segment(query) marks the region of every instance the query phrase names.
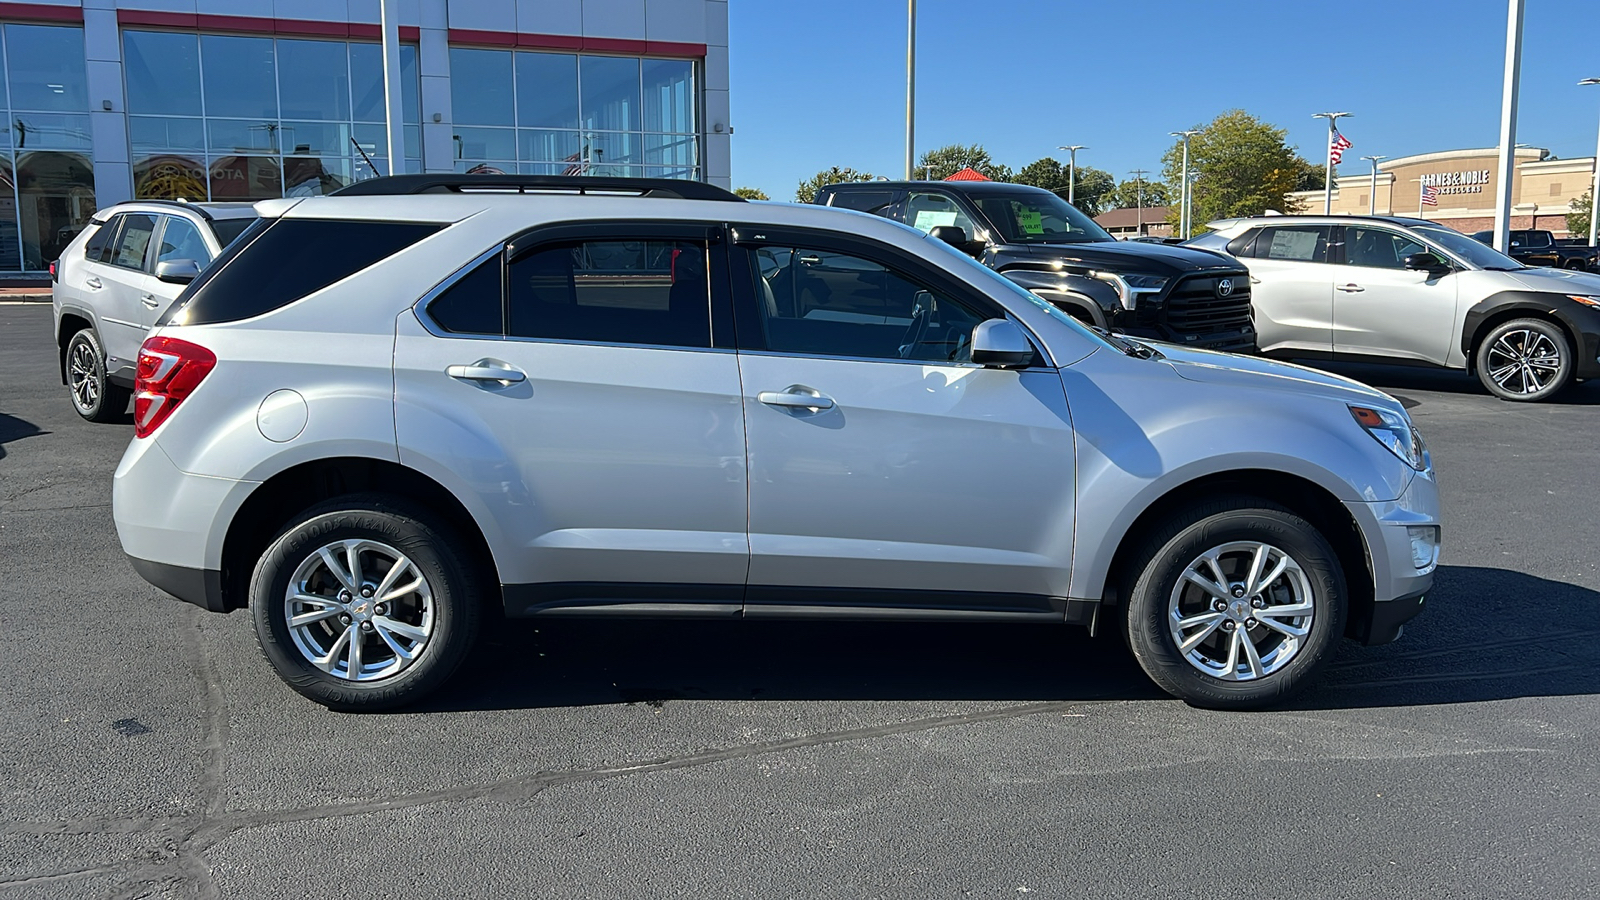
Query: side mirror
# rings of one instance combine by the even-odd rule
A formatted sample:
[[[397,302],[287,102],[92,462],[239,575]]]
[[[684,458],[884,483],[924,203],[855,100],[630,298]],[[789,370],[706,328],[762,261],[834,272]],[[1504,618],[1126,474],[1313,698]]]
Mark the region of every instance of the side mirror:
[[[1452,266],[1432,253],[1426,252],[1419,252],[1406,257],[1402,263],[1406,270],[1423,271],[1432,274],[1441,274],[1451,272]]]
[[[944,242],[969,255],[979,256],[986,247],[986,242],[970,239],[962,227],[951,225],[939,225],[932,228],[929,233],[931,237]]]
[[[172,259],[157,263],[155,274],[157,279],[165,283],[180,284],[188,284],[200,275],[200,267],[194,259]]]
[[[1006,319],[994,318],[978,324],[972,333],[971,358],[973,363],[990,367],[1003,368],[1024,367],[1033,362],[1035,350],[1025,334],[1016,324]]]

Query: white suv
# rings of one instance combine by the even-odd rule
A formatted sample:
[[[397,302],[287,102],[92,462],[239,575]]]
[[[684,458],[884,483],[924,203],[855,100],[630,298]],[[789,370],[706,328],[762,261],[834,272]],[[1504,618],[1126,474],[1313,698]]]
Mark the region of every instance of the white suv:
[[[1600,377],[1600,274],[1527,266],[1445,226],[1422,219],[1355,216],[1275,216],[1219,221],[1191,244],[1232,254],[1250,268],[1258,345],[1263,353],[1291,358],[1348,359],[1429,365],[1475,372],[1488,391],[1507,401],[1542,401],[1554,396],[1573,380]]]
[[[146,200],[121,203],[98,212],[52,266],[52,299],[62,381],[68,386],[76,412],[88,421],[109,422],[125,413],[133,382],[137,351],[155,321],[190,281],[257,218],[250,204],[194,204],[178,201]]]
[[[469,651],[483,616],[830,617],[1069,623],[1122,631],[1152,679],[1190,703],[1237,708],[1273,703],[1305,684],[1346,634],[1369,644],[1392,640],[1421,608],[1437,562],[1440,528],[1432,463],[1400,403],[1359,383],[1280,363],[1098,336],[1039,298],[940,241],[879,217],[814,206],[749,204],[709,184],[628,179],[431,175],[373,179],[328,197],[258,203],[263,219],[195,282],[140,351],[134,438],[115,475],[114,521],[133,566],[154,585],[215,612],[249,606],[264,655],[293,688],[330,707],[379,708],[409,701],[440,685]]]

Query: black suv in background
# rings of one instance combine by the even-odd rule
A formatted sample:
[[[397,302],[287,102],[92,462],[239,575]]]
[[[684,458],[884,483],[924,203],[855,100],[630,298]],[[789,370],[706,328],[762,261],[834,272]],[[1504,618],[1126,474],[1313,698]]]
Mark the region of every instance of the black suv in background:
[[[1125,334],[1189,346],[1236,352],[1255,352],[1256,344],[1250,304],[1250,280],[1247,268],[1227,256],[1183,246],[1118,241],[1080,211],[1049,191],[1030,186],[996,182],[879,182],[839,183],[819,189],[813,203],[881,215],[941,238],[1090,325]]]

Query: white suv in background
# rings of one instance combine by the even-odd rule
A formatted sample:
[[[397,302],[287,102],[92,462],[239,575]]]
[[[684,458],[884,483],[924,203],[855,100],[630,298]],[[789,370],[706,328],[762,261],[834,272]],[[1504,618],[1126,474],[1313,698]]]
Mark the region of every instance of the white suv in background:
[[[1258,346],[1263,354],[1304,359],[1347,359],[1435,366],[1474,372],[1490,393],[1510,401],[1541,401],[1552,397],[1573,380],[1600,377],[1600,276],[1577,271],[1527,266],[1455,230],[1423,219],[1357,216],[1268,216],[1210,222],[1211,231],[1189,243],[1233,255],[1249,267]]]
[[[257,218],[251,204],[194,204],[178,201],[145,200],[118,204],[96,213],[87,227],[67,246],[60,259],[52,263],[54,320],[63,382],[69,387],[74,407],[83,418],[100,423],[124,414],[133,384],[138,349],[155,321],[188,283]]]
[[[325,197],[260,202],[263,221],[206,271],[157,326],[139,354],[134,438],[114,476],[114,518],[123,547],[140,575],[178,597],[219,613],[249,606],[262,651],[288,685],[325,705],[373,709],[412,701],[443,683],[470,650],[483,615],[875,618],[1068,623],[1120,631],[1158,684],[1193,703],[1238,709],[1280,701],[1308,682],[1344,636],[1381,644],[1420,611],[1437,562],[1440,528],[1432,464],[1402,405],[1351,380],[1274,362],[1099,336],[1050,304],[938,239],[880,217],[815,206],[751,204],[706,183],[581,177],[421,175],[371,179]]]

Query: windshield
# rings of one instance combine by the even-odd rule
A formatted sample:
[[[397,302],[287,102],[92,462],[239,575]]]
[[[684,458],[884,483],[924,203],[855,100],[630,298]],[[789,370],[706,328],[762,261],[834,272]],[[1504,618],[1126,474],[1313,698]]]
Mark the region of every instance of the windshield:
[[[929,244],[937,247],[954,259],[958,259],[975,281],[991,287],[1007,296],[1024,301],[1100,344],[1122,349],[1107,336],[1090,329],[1054,305],[964,253],[941,240],[927,237]]]
[[[1007,243],[1073,243],[1114,241],[1112,237],[1091,219],[1056,195],[1043,191],[1019,191],[1012,193],[987,193],[970,195]]]
[[[1521,263],[1466,235],[1448,228],[1439,226],[1414,226],[1413,230],[1458,257],[1479,268],[1494,271],[1514,270],[1524,268]]]

